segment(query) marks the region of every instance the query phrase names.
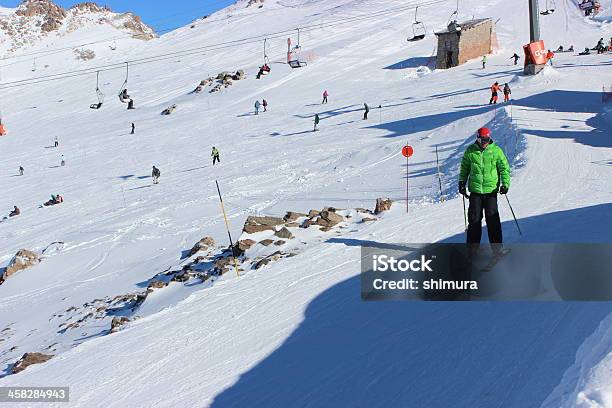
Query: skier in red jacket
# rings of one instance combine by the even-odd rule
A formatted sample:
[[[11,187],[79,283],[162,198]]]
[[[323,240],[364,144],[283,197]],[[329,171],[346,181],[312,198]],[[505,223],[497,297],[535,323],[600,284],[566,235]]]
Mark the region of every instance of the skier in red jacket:
[[[498,92],[501,92],[501,87],[500,87],[498,82],[495,82],[491,87],[491,91],[492,95],[489,104],[496,104],[498,99]]]

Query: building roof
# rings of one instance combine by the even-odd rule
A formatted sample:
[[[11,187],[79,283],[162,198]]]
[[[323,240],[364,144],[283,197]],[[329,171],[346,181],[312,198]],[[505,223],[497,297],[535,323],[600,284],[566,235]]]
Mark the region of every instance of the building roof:
[[[458,31],[453,30],[449,30],[452,25],[452,23],[448,25],[450,26],[445,30],[440,32],[436,32],[435,35],[440,35],[460,32],[462,30],[469,29],[473,28],[481,24],[492,21],[491,20],[491,18],[484,18],[480,19],[474,19],[462,22],[459,22],[455,24],[461,28],[462,29]]]

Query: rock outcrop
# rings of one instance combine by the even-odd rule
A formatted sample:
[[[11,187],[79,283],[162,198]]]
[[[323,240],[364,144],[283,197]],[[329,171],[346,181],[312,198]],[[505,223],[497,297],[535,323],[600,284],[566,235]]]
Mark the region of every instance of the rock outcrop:
[[[215,246],[215,242],[213,238],[208,236],[199,240],[192,248],[189,253],[189,256],[194,256],[197,252],[202,251],[213,248]]]
[[[24,249],[20,249],[15,255],[6,268],[4,272],[0,277],[0,285],[8,278],[17,272],[31,267],[39,263],[40,262],[40,258],[37,253]]]
[[[284,219],[276,217],[262,216],[264,217],[254,216],[249,216],[244,224],[243,231],[250,234],[263,231],[270,230],[274,230],[274,227],[285,223]]]
[[[377,198],[376,202],[376,206],[374,212],[375,214],[379,214],[385,211],[389,211],[391,208],[393,201],[390,199]]]
[[[45,362],[51,359],[53,355],[46,354],[35,352],[30,353],[25,353],[13,366],[11,370],[12,374],[16,374],[24,370],[28,367],[35,364],[40,364]]]

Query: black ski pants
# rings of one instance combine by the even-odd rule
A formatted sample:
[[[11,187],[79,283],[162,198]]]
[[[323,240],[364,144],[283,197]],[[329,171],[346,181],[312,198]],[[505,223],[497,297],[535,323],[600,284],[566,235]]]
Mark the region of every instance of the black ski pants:
[[[498,210],[497,195],[497,191],[487,194],[483,194],[471,193],[469,200],[468,220],[467,243],[479,244],[481,241],[483,211],[486,221],[488,234],[490,243],[503,243],[502,231],[500,218]]]

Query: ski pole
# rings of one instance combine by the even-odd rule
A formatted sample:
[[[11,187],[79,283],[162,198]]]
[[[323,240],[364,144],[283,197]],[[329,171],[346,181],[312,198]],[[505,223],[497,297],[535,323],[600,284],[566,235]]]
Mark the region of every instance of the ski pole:
[[[466,195],[462,194],[463,205],[464,219],[465,227],[465,231],[469,230],[468,229],[467,218],[466,206],[465,201],[465,196]]]
[[[505,194],[506,199],[510,209],[515,222],[520,235],[522,236],[522,232],[512,207],[508,198],[507,194]]]

